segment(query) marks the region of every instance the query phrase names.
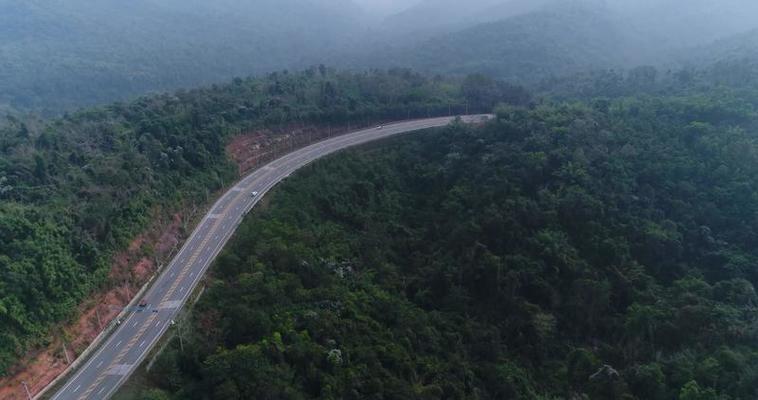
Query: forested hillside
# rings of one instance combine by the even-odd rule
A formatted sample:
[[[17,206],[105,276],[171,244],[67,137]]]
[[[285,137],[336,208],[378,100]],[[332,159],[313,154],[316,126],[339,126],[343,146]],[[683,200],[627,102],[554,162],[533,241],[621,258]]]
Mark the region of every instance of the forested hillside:
[[[758,28],[753,30],[724,38],[708,45],[700,46],[682,54],[681,58],[684,63],[694,66],[711,63],[734,64],[739,64],[746,60],[750,60],[755,63],[758,59]]]
[[[388,17],[380,24],[379,28],[394,36],[405,36],[411,39],[426,38],[431,35],[460,30],[485,22],[491,22],[522,14],[539,9],[552,0],[471,0],[464,6],[454,0],[422,0],[407,9]]]
[[[758,396],[758,332],[756,285],[758,281],[758,138],[758,90],[695,88],[685,95],[631,97],[525,108],[500,107],[496,121],[479,128],[456,125],[440,130],[396,139],[332,157],[302,170],[274,193],[268,206],[249,217],[213,268],[209,288],[190,317],[173,330],[176,336],[146,376],[150,387],[121,399],[559,399],[722,400],[751,399]]]
[[[171,213],[184,206],[205,204],[213,192],[237,179],[237,171],[224,153],[228,137],[245,129],[303,124],[359,125],[372,121],[447,114],[452,104],[461,110],[467,102],[472,111],[492,108],[494,101],[518,90],[475,76],[465,81],[431,80],[404,70],[366,74],[337,73],[321,67],[295,74],[278,72],[259,79],[240,79],[226,85],[142,98],[136,101],[87,110],[47,122],[9,118],[0,130],[0,376],[32,345],[46,342],[50,325],[70,316],[77,304],[95,288],[105,285],[111,253],[124,247],[158,213]]]
[[[729,57],[713,63],[693,64],[680,69],[667,69],[650,66],[643,66],[627,69],[600,69],[577,73],[570,76],[547,78],[531,87],[543,97],[552,101],[570,101],[574,100],[603,102],[607,99],[647,95],[652,96],[700,96],[704,93],[716,93],[727,90],[740,93],[740,98],[750,98],[758,89],[758,59],[749,57],[746,52],[744,57]],[[745,107],[745,101],[727,97],[721,100],[723,106],[733,107],[738,111]]]
[[[0,373],[3,396],[12,397],[39,370],[49,371],[35,391],[65,366],[60,360],[82,349],[102,327],[100,309],[124,310],[107,299],[123,284],[126,300],[167,255],[148,239],[161,220],[172,219],[168,248],[178,243],[217,193],[237,180],[240,172],[282,153],[284,139],[293,147],[313,137],[394,120],[471,113],[496,113],[495,120],[474,127],[459,123],[346,151],[307,166],[281,185],[248,217],[205,278],[203,296],[169,328],[169,336],[118,400],[310,399],[731,400],[758,400],[758,69],[758,2],[751,0],[411,0],[283,0],[0,0]],[[117,277],[136,247],[143,279]]]
[[[437,73],[464,75],[471,72],[482,73],[512,82],[532,83],[548,77],[568,75],[580,71],[624,65],[624,36],[604,13],[580,6],[556,7],[552,9],[522,15],[495,22],[482,24],[456,32],[435,37],[418,45],[384,54],[378,53],[371,61],[383,65],[410,65],[421,70]]]
[[[399,29],[390,23],[369,31],[369,17],[350,0],[223,0],[219,1],[141,0],[130,1],[108,0],[93,2],[81,0],[0,0],[0,112],[34,112],[47,116],[54,116],[86,106],[98,105],[154,92],[220,82],[239,76],[257,75],[286,68],[299,69],[318,63],[342,66],[349,64],[362,69],[375,68],[388,64],[351,62],[354,53],[371,53],[389,43],[396,45],[417,41],[417,32]],[[434,8],[455,15],[461,10],[449,3],[428,5],[408,15],[411,21],[419,21],[417,12]],[[479,17],[473,15],[469,24],[476,24]],[[442,32],[453,28],[444,25]]]
[[[410,67],[424,72],[463,75],[480,72],[516,84],[534,83],[542,79],[607,68],[633,68],[640,65],[675,66],[692,59],[721,61],[719,46],[703,47],[714,41],[758,29],[758,4],[750,0],[693,0],[628,1],[621,0],[473,0],[463,3],[449,0],[425,0],[383,20],[366,12],[351,0],[131,0],[0,0],[0,112],[33,112],[52,117],[86,106],[133,98],[140,95],[220,82],[239,76],[259,75],[282,69],[301,69],[318,63],[364,70],[373,68]]]
[[[0,0],[0,109],[8,106],[23,111],[30,110],[46,114],[56,114],[83,106],[100,104],[152,92],[226,81],[236,76],[249,76],[297,66],[302,68],[312,64],[316,55],[343,44],[357,28],[361,20],[360,12],[349,1],[297,0],[234,0],[212,1],[103,0],[94,2],[79,0]]]
[[[494,77],[522,84],[532,84],[546,78],[563,78],[574,73],[608,69],[630,69],[644,65],[652,65],[665,70],[677,70],[686,65],[698,67],[736,57],[743,53],[755,54],[755,41],[746,33],[758,27],[758,3],[747,0],[730,0],[716,3],[708,0],[644,0],[638,1],[616,0],[547,0],[533,1],[511,0],[489,0],[473,1],[469,7],[458,7],[452,2],[444,0],[428,0],[386,21],[387,28],[395,32],[411,32],[407,40],[391,42],[385,47],[372,48],[355,60],[356,65],[408,66],[427,72],[450,74],[484,73]]]

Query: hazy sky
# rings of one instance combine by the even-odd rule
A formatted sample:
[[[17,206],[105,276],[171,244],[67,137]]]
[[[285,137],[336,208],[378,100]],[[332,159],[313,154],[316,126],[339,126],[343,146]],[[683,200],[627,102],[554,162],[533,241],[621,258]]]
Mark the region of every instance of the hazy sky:
[[[381,15],[383,16],[398,12],[408,8],[409,8],[422,0],[353,0],[358,4],[363,7],[368,11],[377,15]]]

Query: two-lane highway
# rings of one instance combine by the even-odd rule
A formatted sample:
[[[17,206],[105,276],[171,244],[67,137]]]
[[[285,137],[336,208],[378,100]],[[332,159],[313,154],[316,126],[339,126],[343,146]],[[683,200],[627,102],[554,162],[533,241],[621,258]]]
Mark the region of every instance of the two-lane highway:
[[[144,308],[129,314],[108,339],[51,399],[59,400],[107,399],[119,388],[146,356],[151,348],[170,327],[172,321],[197,285],[204,273],[246,215],[265,193],[293,172],[317,159],[345,148],[403,133],[448,125],[453,119],[448,117],[402,122],[354,132],[313,144],[279,158],[245,177],[219,199],[200,223],[177,255],[155,281],[144,297],[147,304]],[[488,119],[490,115],[463,116],[464,122],[476,122]]]

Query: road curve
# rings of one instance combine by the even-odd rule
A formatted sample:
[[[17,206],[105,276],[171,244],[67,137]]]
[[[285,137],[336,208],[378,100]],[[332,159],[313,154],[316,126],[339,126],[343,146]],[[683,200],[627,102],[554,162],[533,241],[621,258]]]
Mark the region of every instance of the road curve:
[[[354,132],[313,144],[288,154],[258,169],[241,180],[218,200],[199,224],[180,251],[154,282],[144,296],[147,305],[144,310],[131,312],[98,350],[74,373],[51,399],[56,400],[67,400],[106,399],[113,395],[144,359],[155,344],[170,327],[171,323],[214,259],[232,235],[245,216],[267,191],[298,169],[324,156],[349,147],[403,133],[448,125],[454,118],[445,117],[394,123],[383,126]],[[489,115],[463,116],[464,122],[470,123],[490,119]]]

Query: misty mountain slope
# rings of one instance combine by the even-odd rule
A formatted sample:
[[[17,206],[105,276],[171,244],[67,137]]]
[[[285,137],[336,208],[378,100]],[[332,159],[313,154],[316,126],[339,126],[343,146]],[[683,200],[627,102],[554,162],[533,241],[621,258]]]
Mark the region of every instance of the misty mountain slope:
[[[374,65],[410,66],[437,73],[463,74],[477,72],[527,83],[549,76],[609,68],[631,69],[641,65],[655,65],[668,68],[678,65],[682,51],[758,27],[758,3],[745,0],[726,0],[722,2],[703,0],[567,0],[563,1],[547,0],[532,1],[518,0],[476,0],[463,6],[451,0],[426,0],[386,20],[385,27],[392,27],[396,32],[405,32],[405,40],[392,42],[372,57],[367,55],[357,64],[365,66]],[[750,50],[750,40],[744,40],[745,47],[731,46],[732,55]],[[715,49],[708,52],[721,53]]]
[[[0,0],[0,104],[17,108],[54,112],[141,94],[148,91],[190,86],[223,80],[232,77],[306,65],[324,49],[344,42],[360,21],[357,7],[347,0],[337,2],[324,0],[226,0],[207,2],[195,0],[181,1],[136,0],[127,2],[112,0],[93,2],[78,0],[60,1]]]
[[[694,47],[683,53],[682,59],[684,63],[691,65],[697,65],[705,63],[730,62],[746,59],[750,59],[758,61],[758,28],[750,31],[731,36],[718,40],[706,45]]]
[[[623,0],[601,0],[596,7],[603,7],[616,14],[618,19],[623,22],[622,26],[632,34],[648,38],[648,45],[671,48],[680,48],[700,45],[753,29],[758,27],[758,2],[751,0],[637,0],[633,1]]]
[[[394,15],[390,16],[384,21],[384,25],[389,29],[406,32],[441,29],[446,26],[455,25],[460,22],[463,16],[476,14],[478,11],[502,2],[504,0],[473,0],[464,6],[459,1],[453,0],[425,0],[410,8]]]
[[[449,0],[408,0],[406,9],[378,23],[379,17],[360,10],[370,0],[96,0],[0,0],[0,110],[30,110],[51,114],[157,91],[193,86],[282,69],[296,69],[319,63],[344,67],[371,68],[393,66],[419,68],[430,72],[462,74],[481,71],[497,77],[530,82],[548,76],[613,67],[631,68],[643,64],[663,65],[675,62],[673,56],[688,48],[758,28],[758,2],[727,0],[718,3],[708,0],[473,0],[464,2]],[[385,6],[402,9],[396,0],[386,0]]]
[[[750,31],[715,41],[709,44],[690,48],[677,53],[677,62],[688,70],[687,77],[691,79],[703,79],[712,84],[744,88],[750,82],[755,82],[758,77],[758,29]]]
[[[415,68],[436,73],[466,74],[471,73],[484,73],[500,78],[521,81],[531,81],[555,74],[565,74],[591,68],[608,67],[623,64],[624,37],[605,14],[582,8],[568,7],[560,10],[540,11],[510,18],[502,21],[483,24],[457,32],[438,36],[406,49],[389,51],[380,58],[390,65],[409,64]]]
[[[424,0],[406,10],[386,18],[380,28],[385,31],[395,35],[407,35],[424,37],[467,28],[485,22],[492,22],[533,11],[554,0],[472,0],[463,4],[459,1],[453,0]]]

